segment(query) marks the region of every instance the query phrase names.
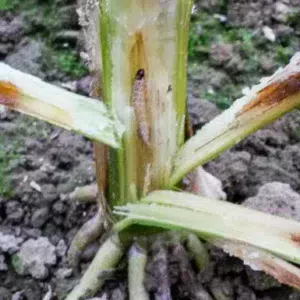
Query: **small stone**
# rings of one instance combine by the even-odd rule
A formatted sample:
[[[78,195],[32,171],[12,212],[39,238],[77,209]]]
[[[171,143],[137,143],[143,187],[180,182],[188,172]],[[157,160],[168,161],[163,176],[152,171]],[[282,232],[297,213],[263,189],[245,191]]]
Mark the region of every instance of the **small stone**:
[[[72,269],[70,268],[62,268],[58,269],[56,273],[56,277],[59,279],[64,279],[70,277],[72,274]]]
[[[7,264],[5,262],[5,257],[2,255],[0,255],[0,271],[6,271],[8,268]],[[1,293],[0,295],[1,297]]]
[[[31,188],[39,192],[43,191],[41,190],[41,186],[34,181],[31,181],[29,185],[30,185]]]
[[[263,33],[266,38],[267,39],[272,42],[275,42],[276,40],[276,36],[274,32],[270,27],[266,26],[265,25],[262,29]]]
[[[12,300],[24,300],[24,291],[19,291],[15,293],[14,293],[11,299]]]
[[[42,208],[41,208],[35,211],[32,216],[31,221],[32,226],[36,228],[41,228],[48,220],[50,215],[49,213],[49,209],[46,207]]]
[[[20,247],[19,247],[23,240],[22,238],[18,238],[12,235],[4,234],[0,232],[0,249],[2,252],[6,252],[10,254],[12,254],[18,251]]]
[[[57,260],[56,258],[55,247],[50,243],[48,239],[44,237],[41,237],[36,240],[32,239],[27,241],[22,245],[20,250],[13,258],[13,265],[15,269],[18,274],[23,275],[29,274],[33,277],[37,279],[46,279],[49,273],[47,266],[55,265]]]
[[[57,243],[56,250],[57,256],[62,257],[64,257],[66,254],[67,250],[67,246],[64,240],[62,238],[60,241],[59,239],[58,245]]]
[[[300,221],[300,195],[293,190],[289,184],[285,184],[280,182],[270,182],[272,183],[267,183],[260,188],[257,195],[255,197],[251,197],[247,199],[243,202],[243,205],[257,210],[287,218],[297,220],[295,221]]]

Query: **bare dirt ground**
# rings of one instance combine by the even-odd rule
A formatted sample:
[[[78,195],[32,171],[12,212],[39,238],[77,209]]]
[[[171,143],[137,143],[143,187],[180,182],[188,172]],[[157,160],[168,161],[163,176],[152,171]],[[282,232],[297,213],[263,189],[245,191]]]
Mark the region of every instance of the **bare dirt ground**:
[[[41,300],[51,287],[54,299],[62,299],[75,283],[98,249],[99,243],[94,243],[82,254],[79,270],[72,270],[66,261],[66,252],[75,233],[95,212],[95,205],[73,202],[66,196],[77,187],[95,182],[94,162],[91,142],[85,138],[11,111],[0,114],[0,300]],[[225,7],[222,1],[203,1],[193,22],[192,34],[203,42],[191,45],[190,54],[188,102],[194,128],[200,128],[233,100],[228,95],[238,96],[242,88],[258,80],[260,76],[272,73],[292,52],[300,49],[299,21],[295,22],[293,15],[300,1],[229,1]],[[256,133],[204,167],[221,180],[229,201],[300,220],[300,111],[295,111],[268,127]],[[146,285],[153,300],[166,299],[167,290],[174,300],[192,299],[207,300],[300,300],[300,293],[279,283],[263,273],[254,271],[244,266],[240,260],[230,257],[217,249],[209,247],[211,262],[206,269],[199,271],[185,246],[171,238],[159,237],[150,246]],[[82,50],[78,25],[74,19],[74,1],[57,1],[68,17],[59,25],[60,33],[55,36],[49,34],[49,27],[37,12],[32,17],[27,9],[0,12],[0,58],[12,66],[58,84],[63,82],[76,91],[87,94],[89,90],[89,79],[84,68],[78,60],[78,51]],[[127,299],[126,258],[108,280],[98,299],[116,300]],[[221,31],[224,39],[207,42],[203,29],[208,30],[211,35]],[[264,26],[271,28],[276,36],[276,42],[272,42],[261,32]],[[261,47],[267,47],[265,58],[260,61]],[[207,16],[213,16],[214,24],[208,24]],[[229,33],[234,36],[234,42],[229,41]],[[65,42],[68,52],[61,51]],[[249,40],[248,32],[254,35]],[[255,18],[260,21],[252,23]]]

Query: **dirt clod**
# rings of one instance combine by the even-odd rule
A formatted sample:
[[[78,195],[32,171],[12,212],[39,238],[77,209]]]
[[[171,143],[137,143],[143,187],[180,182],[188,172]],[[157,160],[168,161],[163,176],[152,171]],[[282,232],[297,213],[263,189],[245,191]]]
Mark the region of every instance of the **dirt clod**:
[[[13,264],[17,273],[21,275],[29,274],[37,279],[45,279],[49,275],[49,271],[47,266],[55,265],[57,261],[55,251],[55,247],[51,244],[47,238],[41,237],[36,240],[31,239],[25,242],[21,247],[19,252],[14,256],[13,260]]]
[[[293,190],[288,184],[284,184],[279,182],[272,182],[264,185],[259,189],[258,193],[255,197],[247,198],[242,204],[248,207],[268,213],[300,221],[300,195]]]

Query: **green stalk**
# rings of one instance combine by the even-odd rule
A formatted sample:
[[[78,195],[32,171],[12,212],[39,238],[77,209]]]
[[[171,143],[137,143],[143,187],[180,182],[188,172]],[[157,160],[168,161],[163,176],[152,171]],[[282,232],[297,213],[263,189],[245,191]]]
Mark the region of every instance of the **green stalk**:
[[[73,239],[68,251],[68,261],[71,266],[77,267],[80,259],[80,255],[87,246],[96,240],[101,236],[104,231],[105,219],[103,211],[100,207],[95,216],[85,223],[79,230]]]
[[[129,252],[128,265],[128,280],[129,300],[149,300],[149,296],[146,290],[144,285],[145,281],[147,259],[147,255],[145,250],[139,245],[135,243],[131,247]]]
[[[194,258],[197,266],[199,270],[201,270],[208,266],[210,260],[208,252],[205,246],[201,240],[194,234],[189,234],[187,240],[187,247],[189,251],[190,251]]]
[[[300,248],[299,243],[300,223],[246,208],[241,206],[222,201],[208,199],[186,193],[182,193],[167,191],[156,191],[141,200],[141,204],[128,204],[124,207],[116,208],[116,213],[130,217],[122,222],[122,226],[134,223],[171,229],[177,229],[190,231],[196,233],[205,239],[215,237],[225,238],[242,242],[264,249],[295,263],[300,263]]]
[[[185,98],[186,88],[186,66],[188,31],[192,0],[172,0],[168,1],[154,0],[150,1],[140,0],[112,0],[100,2],[100,32],[102,49],[103,87],[104,100],[125,128],[121,149],[110,151],[110,162],[109,199],[110,205],[121,205],[131,201],[135,201],[150,191],[166,185],[170,177],[172,166],[172,160],[183,141],[184,135],[184,121],[186,110]],[[143,74],[140,78],[138,74]]]
[[[210,161],[254,132],[270,123],[292,110],[300,106],[300,52],[292,58],[290,63],[286,68],[278,70],[274,75],[269,78],[265,79],[258,85],[253,87],[249,94],[239,99],[227,110],[218,116],[205,126],[181,148],[175,159],[173,173],[167,186],[172,187],[187,174],[195,168]]]
[[[123,254],[124,250],[122,245],[117,235],[113,235],[108,238],[101,246],[98,252],[87,270],[84,275],[81,279],[79,283],[68,296],[65,300],[74,300],[85,299],[85,297],[92,297],[96,292],[100,290],[105,280],[105,272],[115,267],[120,260]]]
[[[174,90],[175,96],[177,119],[178,124],[183,124],[178,129],[178,145],[180,146],[184,143],[185,139],[184,131],[183,129],[185,121],[186,115],[186,99],[187,71],[186,65],[188,50],[189,30],[190,18],[190,14],[193,5],[193,1],[181,1],[178,5],[177,31],[178,35],[177,40],[177,55],[176,60],[177,64],[176,69]]]

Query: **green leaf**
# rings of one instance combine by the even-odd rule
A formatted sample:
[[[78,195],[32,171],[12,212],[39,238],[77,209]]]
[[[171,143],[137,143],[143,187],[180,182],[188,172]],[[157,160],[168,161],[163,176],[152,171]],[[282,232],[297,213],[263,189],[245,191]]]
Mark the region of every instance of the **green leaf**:
[[[223,201],[209,199],[186,193],[182,193],[169,191],[156,191],[141,200],[141,204],[128,204],[123,207],[119,207],[115,208],[115,213],[129,217],[115,227],[119,230],[134,223],[171,229],[177,229],[190,231],[194,232],[205,239],[218,238],[223,238],[246,243],[265,250],[271,252],[292,262],[300,263],[300,223],[294,221],[264,213]]]
[[[3,63],[0,63],[0,104],[5,105],[10,108],[31,116],[33,116],[69,130],[73,130],[90,138],[109,145],[115,148],[119,147],[119,141],[123,132],[123,128],[116,119],[112,117],[103,102],[69,92],[61,88],[46,83],[34,76],[18,71]]]
[[[207,163],[218,156],[227,149],[235,145],[250,134],[263,127],[295,108],[300,106],[300,51],[292,59],[289,65],[285,69],[280,69],[272,76],[268,78],[264,78],[259,85],[253,87],[249,93],[235,102],[232,106],[207,124],[200,130],[189,140],[183,146],[175,158],[173,171],[168,187],[172,187],[188,173],[198,166]]]
[[[72,291],[67,297],[66,300],[74,300],[85,299],[91,297],[100,290],[106,279],[105,275],[107,271],[113,269],[117,265],[121,258],[124,252],[123,246],[119,239],[118,235],[113,235],[108,238],[101,246],[98,251],[90,265],[83,276],[75,287]]]

